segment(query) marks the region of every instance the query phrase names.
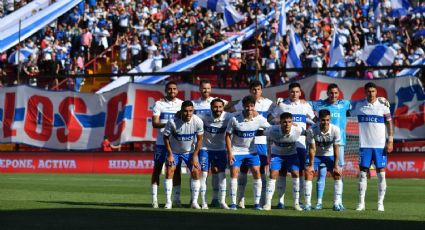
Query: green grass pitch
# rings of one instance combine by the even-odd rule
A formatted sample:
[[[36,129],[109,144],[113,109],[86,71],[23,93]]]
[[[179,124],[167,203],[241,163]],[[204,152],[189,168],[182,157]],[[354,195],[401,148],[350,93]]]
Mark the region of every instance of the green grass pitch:
[[[403,179],[389,179],[385,206],[386,212],[376,212],[377,188],[376,179],[369,179],[365,212],[357,212],[353,210],[357,203],[357,180],[352,178],[345,179],[343,202],[347,210],[343,212],[332,212],[333,181],[328,177],[324,201],[324,210],[305,212],[299,212],[292,210],[291,184],[288,179],[286,202],[288,207],[284,210],[258,211],[252,209],[252,188],[250,180],[247,189],[247,209],[234,211],[217,209],[201,210],[195,210],[189,209],[188,177],[183,177],[182,202],[187,205],[183,208],[176,208],[169,210],[151,208],[150,183],[150,175],[115,175],[63,174],[0,174],[0,230],[17,229],[115,229],[268,229],[355,229],[359,230],[364,229],[425,229],[425,180]],[[164,194],[162,183],[159,189],[159,200],[162,207],[164,202]],[[275,199],[272,204],[277,204]]]

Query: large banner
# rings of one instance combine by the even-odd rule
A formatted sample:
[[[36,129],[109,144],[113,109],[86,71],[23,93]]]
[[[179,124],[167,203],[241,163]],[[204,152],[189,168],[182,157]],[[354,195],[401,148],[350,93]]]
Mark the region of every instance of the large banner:
[[[100,94],[90,94],[70,92],[61,92],[47,91],[27,86],[0,88],[0,143],[22,143],[33,146],[61,150],[79,150],[96,149],[100,147],[104,134],[109,137],[110,141],[116,144],[121,143],[140,141],[155,141],[156,131],[151,125],[152,108],[155,101],[164,96],[164,85],[150,85],[126,84],[116,89]],[[391,109],[394,116],[395,134],[395,139],[425,139],[425,110],[424,105],[425,95],[420,81],[414,77],[401,77],[374,81],[378,86],[378,95],[388,98],[391,103]],[[336,83],[340,86],[342,97],[355,101],[365,97],[363,87],[367,80],[353,80],[327,77],[317,75],[299,81],[303,90],[303,97],[307,100],[315,100],[326,97],[327,84]],[[238,100],[249,93],[247,89],[213,89],[214,95],[227,100]],[[183,84],[179,86],[179,99],[194,99],[199,98],[198,85]],[[288,85],[282,85],[264,89],[264,96],[274,100],[278,97],[288,97]]]

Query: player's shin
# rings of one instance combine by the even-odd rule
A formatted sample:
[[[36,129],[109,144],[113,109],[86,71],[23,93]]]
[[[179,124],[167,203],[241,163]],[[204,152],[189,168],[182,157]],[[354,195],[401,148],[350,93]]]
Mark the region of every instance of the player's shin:
[[[322,204],[322,201],[324,193],[326,181],[327,168],[325,167],[319,167],[319,169],[317,181],[317,188],[316,186],[317,194],[317,204]]]
[[[220,203],[225,203],[226,195],[226,177],[224,172],[219,172],[217,177],[218,177],[219,184],[220,196]]]
[[[245,173],[240,172],[237,181],[238,179],[238,186],[237,188],[238,192],[238,196],[239,200],[243,199],[244,198],[245,190],[247,182],[247,174]]]
[[[270,179],[267,185],[266,189],[265,204],[267,205],[271,205],[271,201],[275,190],[276,180],[277,179]]]
[[[238,179],[236,178],[231,178],[230,187],[231,204],[235,204],[236,206],[236,201],[238,186]]]
[[[293,194],[294,204],[299,204],[300,191],[299,190],[300,185],[300,181],[299,179],[301,178],[295,177],[297,178],[292,178],[292,188]]]
[[[254,205],[259,204],[260,202],[261,197],[262,183],[261,179],[254,179],[253,181],[253,185],[254,201]]]
[[[312,181],[310,180],[305,180],[304,187],[304,192],[305,204],[306,202],[305,206],[307,207],[311,207],[311,201],[312,185]]]
[[[385,172],[379,172],[377,173],[378,181],[378,204],[384,205],[383,204],[384,200],[386,191],[387,184],[386,183]]]
[[[334,181],[334,205],[339,205],[343,202],[341,200],[342,188],[342,180],[340,179]]]
[[[200,181],[200,192],[201,200],[201,204],[207,204],[207,199],[206,195],[207,191],[207,183],[206,183],[208,175],[208,172],[202,171]]]
[[[284,199],[286,187],[286,177],[280,176],[279,175],[277,182],[277,190],[278,194],[279,204],[284,204]]]
[[[367,187],[367,172],[363,171],[360,171],[359,180],[359,188],[358,186],[359,192],[359,204],[365,204],[365,198]]]

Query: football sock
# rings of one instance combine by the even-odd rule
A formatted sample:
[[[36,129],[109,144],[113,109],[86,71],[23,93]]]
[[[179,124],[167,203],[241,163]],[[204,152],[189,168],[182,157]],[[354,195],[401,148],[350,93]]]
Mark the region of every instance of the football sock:
[[[335,180],[334,183],[334,204],[338,205],[341,204],[342,185],[342,180],[338,179],[340,180]]]
[[[208,172],[205,172],[203,170],[201,175],[200,182],[200,189],[201,203],[203,204],[207,203],[207,199],[206,195],[207,191],[207,183],[206,183],[208,175]]]
[[[220,189],[219,186],[220,181],[219,179],[219,175],[217,174],[212,174],[212,199],[215,200],[213,199],[218,199],[218,193]]]
[[[270,179],[267,185],[266,192],[266,199],[265,203],[267,204],[271,204],[271,201],[275,190],[276,180],[277,179]]]
[[[197,203],[198,201],[199,194],[201,185],[201,183],[199,179],[195,180],[196,179],[192,179],[191,183],[192,193],[192,203]]]
[[[359,188],[358,186],[359,192],[359,202],[360,204],[364,204],[365,202],[365,198],[367,187],[367,172],[361,171],[360,170],[359,179]]]
[[[299,190],[300,185],[299,178],[292,178],[292,188],[293,194],[294,204],[299,204],[300,191]]]
[[[258,204],[260,203],[262,187],[262,183],[261,179],[254,179],[253,182],[253,186],[254,200],[254,204]]]
[[[277,188],[279,203],[285,204],[284,203],[284,199],[286,187],[286,177],[280,176],[279,176],[277,180]]]
[[[304,184],[305,188],[304,190],[305,190],[304,192],[305,202],[307,206],[311,206],[311,201],[312,185],[312,181],[306,180]]]
[[[377,173],[378,181],[378,204],[383,204],[383,203],[385,196],[387,184],[386,183],[385,172],[379,172]]]
[[[238,180],[238,189],[237,187],[238,193],[238,198],[240,199],[244,197],[245,189],[247,182],[247,174],[243,173],[239,173]]]
[[[316,187],[318,204],[321,204],[322,202],[323,197],[325,188],[326,181],[327,167],[319,167],[318,178],[317,177]]]
[[[173,188],[173,184],[172,179],[165,179],[164,183],[164,187],[166,196],[166,201],[167,203],[171,203],[171,197]]]
[[[157,202],[157,197],[158,185],[156,184],[152,184],[151,186],[151,190],[152,200],[153,202]]]
[[[219,183],[220,197],[220,201],[221,203],[225,203],[226,197],[226,177],[224,172],[219,172],[217,176],[218,178]]]
[[[230,187],[231,204],[236,204],[236,200],[238,187],[238,179],[236,178],[231,178]]]

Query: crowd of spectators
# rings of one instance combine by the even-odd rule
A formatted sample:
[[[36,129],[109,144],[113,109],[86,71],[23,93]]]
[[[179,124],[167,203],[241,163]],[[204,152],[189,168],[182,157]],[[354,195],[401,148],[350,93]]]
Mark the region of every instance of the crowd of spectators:
[[[13,12],[24,6],[28,3],[32,1],[33,0],[0,0],[0,19]]]
[[[153,58],[156,70],[225,39],[228,35],[239,31],[254,22],[255,18],[260,20],[277,7],[277,0],[259,0],[255,5],[253,0],[228,0],[239,12],[247,16],[245,20],[231,27],[223,28],[223,14],[199,7],[198,1],[183,0],[175,2],[171,0],[107,0],[103,1],[87,0],[24,41],[20,46],[32,49],[33,53],[26,62],[16,68],[28,79],[34,79],[42,73],[47,75],[70,74],[85,74],[84,66],[87,62],[112,45],[117,45],[120,59],[112,63],[111,73],[126,72],[148,58]],[[290,8],[287,14],[287,25],[293,27],[301,37],[305,50],[301,58],[304,67],[325,67],[329,60],[329,52],[334,30],[339,33],[339,42],[343,45],[346,55],[345,60],[348,67],[365,65],[360,59],[360,50],[366,45],[381,43],[391,46],[398,52],[393,65],[408,65],[425,56],[425,39],[421,36],[414,36],[415,32],[425,28],[425,13],[411,13],[403,18],[390,18],[391,0],[382,0],[382,17],[376,20],[372,7],[372,0],[322,0],[314,7],[311,0],[301,0]],[[287,36],[281,37],[277,35],[279,13],[268,25],[258,29],[257,36],[241,44],[234,42],[228,52],[220,54],[208,61],[208,69],[219,70],[253,70],[257,69],[272,70],[284,67],[288,51]],[[396,71],[372,71],[347,71],[346,76],[361,78],[382,78],[396,74]],[[260,79],[266,87],[274,83],[288,82],[288,77],[279,73],[260,74]],[[231,87],[239,87],[242,81],[249,81],[256,78],[256,74],[231,74]],[[7,63],[7,57],[14,49],[0,55],[0,75],[11,65]],[[425,2],[417,0],[410,0],[412,7],[425,6]],[[223,87],[228,87],[223,75],[218,75],[218,83]],[[375,31],[379,26],[381,33],[381,39]],[[45,87],[57,84],[57,80]],[[33,84],[37,84],[36,80],[29,81]],[[27,1],[14,1],[22,3]]]

